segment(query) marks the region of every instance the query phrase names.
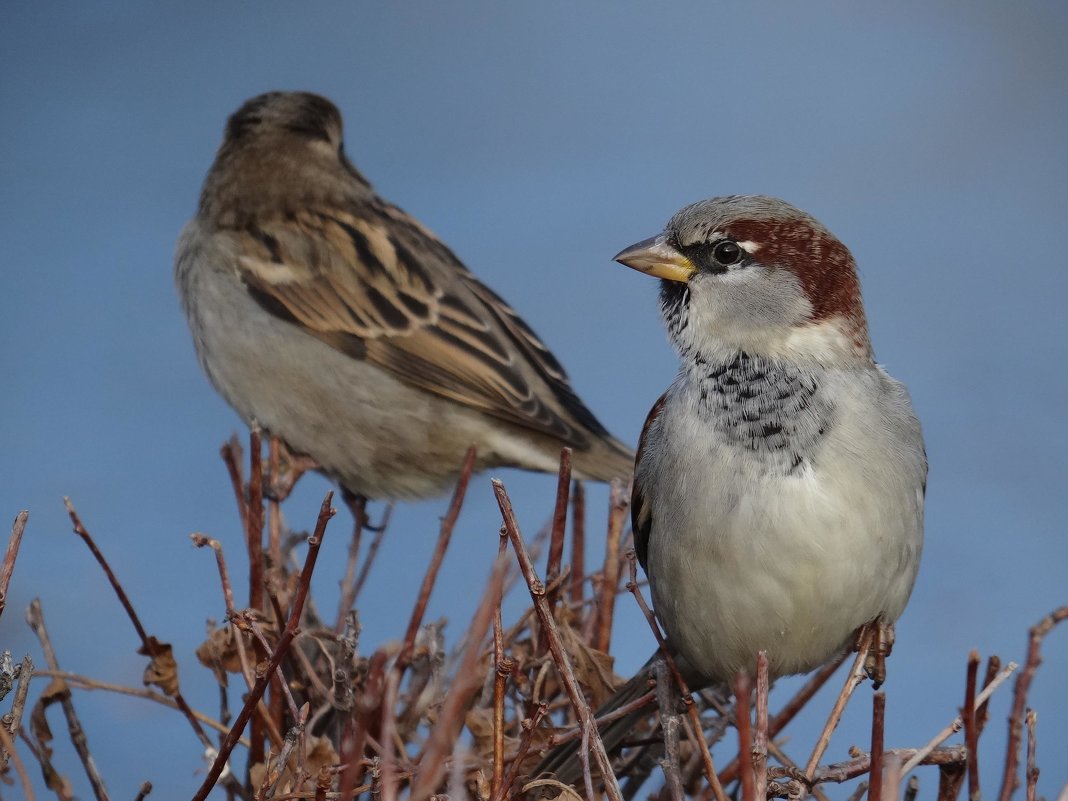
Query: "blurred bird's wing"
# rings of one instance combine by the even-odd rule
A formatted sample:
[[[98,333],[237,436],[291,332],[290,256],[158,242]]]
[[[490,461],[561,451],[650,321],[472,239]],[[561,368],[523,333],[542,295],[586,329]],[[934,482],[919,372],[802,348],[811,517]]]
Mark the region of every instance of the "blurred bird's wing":
[[[245,286],[261,306],[349,356],[372,363],[405,383],[533,431],[552,436],[579,448],[586,447],[590,437],[610,439],[607,432],[573,392],[563,368],[536,335],[505,302],[477,280],[442,242],[404,212],[376,198],[373,202],[342,209],[315,208],[238,230],[238,266]]]

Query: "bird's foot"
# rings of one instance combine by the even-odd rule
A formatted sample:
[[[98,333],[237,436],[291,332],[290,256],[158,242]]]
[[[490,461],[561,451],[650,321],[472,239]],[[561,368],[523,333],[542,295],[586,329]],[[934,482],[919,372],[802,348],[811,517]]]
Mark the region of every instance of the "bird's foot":
[[[885,621],[880,617],[857,630],[856,649],[859,649],[860,643],[868,631],[872,631],[872,641],[864,665],[865,672],[873,683],[873,689],[878,690],[885,681],[886,677],[886,659],[891,653],[895,637],[894,625]]]

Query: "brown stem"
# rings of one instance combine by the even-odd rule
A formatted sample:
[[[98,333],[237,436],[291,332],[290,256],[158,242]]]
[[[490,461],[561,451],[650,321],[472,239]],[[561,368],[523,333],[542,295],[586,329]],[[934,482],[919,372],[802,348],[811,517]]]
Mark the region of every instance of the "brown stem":
[[[859,648],[851,670],[835,703],[806,766],[805,774],[811,779],[829,743],[830,739],[853,692],[865,678],[864,666],[875,635],[878,622],[866,625],[860,639]]]
[[[965,743],[969,754],[967,767],[968,779],[968,792],[970,801],[979,801],[978,744],[978,730],[976,720],[976,691],[977,673],[980,660],[978,652],[973,649],[969,654],[966,671],[966,680],[965,697],[961,715],[964,732]]]
[[[999,797],[1001,801],[1010,801],[1012,794],[1019,784],[1018,768],[1020,744],[1028,693],[1035,674],[1042,660],[1040,651],[1043,638],[1058,624],[1068,618],[1068,604],[1053,611],[1029,630],[1028,653],[1024,668],[1018,676],[1014,688],[1013,702],[1008,724],[1009,730],[1002,784]]]
[[[570,600],[573,605],[580,606],[584,599],[585,565],[585,491],[582,482],[576,481],[573,486],[572,497],[572,539]]]
[[[551,526],[550,544],[547,557],[546,582],[552,588],[561,571],[565,534],[567,512],[570,495],[572,452],[570,448],[562,448],[560,458],[556,498]],[[555,586],[546,596],[551,608],[555,608],[559,595],[559,587]],[[544,653],[544,643],[540,643],[539,653]]]
[[[882,797],[883,767],[883,757],[885,737],[885,693],[877,690],[873,695],[872,730],[871,736],[869,790],[868,801],[881,801]]]
[[[17,556],[28,519],[28,511],[24,510],[18,513],[13,523],[11,534],[0,571],[0,615],[2,615],[8,594],[9,585]]]
[[[768,731],[769,740],[773,740],[804,707],[823,686],[846,659],[847,652],[843,651],[838,657],[825,665],[812,675],[808,680],[769,722]],[[719,776],[719,780],[722,785],[726,785],[737,777],[738,763],[737,758],[726,766]]]
[[[398,655],[395,669],[401,674],[411,658],[416,637],[426,611],[427,605],[462,507],[470,478],[475,464],[476,448],[472,445],[468,450],[447,512],[441,524],[435,550],[422,582],[417,599],[410,618],[401,649]]]
[[[750,711],[751,684],[747,674],[739,671],[734,680],[735,710],[735,723],[738,734],[740,767],[741,797],[742,801],[756,801],[752,756],[753,750]]]
[[[526,549],[507,493],[500,481],[495,479],[491,481],[502,515],[505,529],[510,539],[523,575],[525,579],[541,625],[546,633],[551,654],[572,705],[586,736],[588,734],[590,745],[605,784],[606,794],[611,801],[621,801],[621,793],[602,740],[594,722],[594,716],[579,687],[569,660],[564,650],[561,638],[544,593],[544,585],[538,577]]]
[[[599,602],[597,606],[596,615],[597,624],[592,643],[593,648],[604,653],[609,653],[614,610],[621,567],[620,541],[628,507],[628,495],[618,481],[612,481],[610,503],[604,562],[601,574]]]
[[[1027,709],[1025,717],[1027,733],[1026,768],[1026,801],[1036,801],[1037,784],[1040,772],[1036,763],[1036,748],[1037,744],[1036,735],[1037,713],[1033,710]],[[973,796],[971,801],[977,801],[979,796]]]
[[[328,521],[336,512],[331,506],[333,492],[328,492],[321,506],[315,529],[308,541],[308,552],[291,607],[289,619],[270,658],[269,664],[250,692],[230,731],[220,745],[218,753],[203,783],[194,796],[192,801],[203,801],[211,791],[226,765],[232,751],[290,644],[298,632],[298,625],[308,593],[312,574]]]
[[[542,702],[537,705],[531,718],[522,724],[523,734],[516,752],[511,761],[508,772],[491,797],[489,801],[503,801],[507,796],[507,792],[515,780],[530,749],[533,742],[533,735],[543,719],[548,713],[548,703]]]

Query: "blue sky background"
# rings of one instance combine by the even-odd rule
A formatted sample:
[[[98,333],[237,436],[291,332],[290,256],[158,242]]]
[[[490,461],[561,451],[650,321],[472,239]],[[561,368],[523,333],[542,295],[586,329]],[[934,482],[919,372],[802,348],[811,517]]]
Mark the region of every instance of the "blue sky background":
[[[206,618],[224,615],[213,560],[187,540],[196,529],[224,540],[235,574],[240,571],[238,522],[218,447],[241,424],[201,375],[173,287],[171,265],[175,238],[191,213],[227,116],[246,98],[270,89],[308,89],[332,97],[346,117],[348,153],[381,193],[421,219],[524,315],[564,362],[583,398],[614,433],[633,443],[648,408],[674,375],[675,363],[655,309],[656,282],[609,261],[621,247],[657,232],[677,207],[728,192],[776,194],[817,215],[858,257],[877,357],[910,387],[925,429],[931,463],[925,560],[910,607],[900,623],[888,687],[888,746],[919,746],[950,720],[961,700],[968,649],[1021,659],[1028,626],[1068,598],[1065,483],[1068,206],[1068,7],[1061,3],[751,3],[323,4],[113,3],[3,4],[0,17],[0,517],[32,513],[0,630],[0,647],[42,658],[20,615],[32,597],[40,596],[63,667],[110,681],[139,685],[144,659],[113,595],[68,524],[60,499],[69,494],[108,555],[152,633],[174,643],[189,700],[214,715],[215,685],[193,657]],[[151,778],[160,798],[189,796],[201,778],[199,747],[180,716],[133,699],[77,693],[90,745],[115,797],[130,797]],[[402,632],[445,500],[400,506],[362,608],[365,652]],[[428,615],[450,617],[452,637],[466,624],[496,546],[499,519],[486,475],[475,482]],[[1040,793],[1052,798],[1066,779],[1068,631],[1052,634],[1031,698],[1039,713]],[[502,471],[526,530],[532,534],[552,509],[553,479]],[[628,613],[616,625],[617,671],[632,671],[654,647],[644,624]],[[329,534],[317,579],[320,598],[335,599],[349,523],[343,512]],[[994,703],[981,762],[988,796],[1000,771],[1009,691]],[[310,526],[327,482],[312,476],[285,509],[293,526]],[[834,759],[868,738],[867,690],[831,745]],[[85,798],[89,790],[68,748],[59,747],[59,764]],[[589,529],[602,531],[606,493],[591,491]],[[807,750],[815,714],[791,730]],[[932,798],[938,776],[924,768],[920,792]]]

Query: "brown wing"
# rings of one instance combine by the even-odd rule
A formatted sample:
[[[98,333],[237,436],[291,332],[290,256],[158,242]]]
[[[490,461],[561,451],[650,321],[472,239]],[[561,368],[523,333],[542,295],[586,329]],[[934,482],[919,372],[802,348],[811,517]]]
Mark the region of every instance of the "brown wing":
[[[240,232],[240,266],[245,285],[265,309],[294,323],[338,350],[375,364],[406,383],[518,425],[584,448],[590,435],[608,434],[574,394],[559,363],[511,308],[475,278],[438,239],[399,209],[379,201],[357,209],[303,212]]]
[[[666,401],[666,392],[655,403],[649,413],[643,426],[637,449],[631,502],[632,527],[636,556],[644,571],[647,565],[648,545],[652,520],[651,504],[646,499],[640,480],[640,465],[648,443],[648,438],[651,427],[662,411]]]

